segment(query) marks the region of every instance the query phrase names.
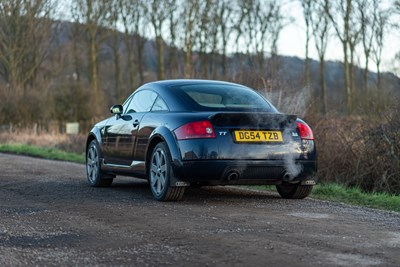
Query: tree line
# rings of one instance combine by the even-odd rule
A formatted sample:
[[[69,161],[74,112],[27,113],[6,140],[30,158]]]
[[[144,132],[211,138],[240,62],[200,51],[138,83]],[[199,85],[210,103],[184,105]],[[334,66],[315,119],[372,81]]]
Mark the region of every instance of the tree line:
[[[343,85],[344,113],[352,114],[358,101],[357,93],[372,90],[379,96],[382,89],[381,67],[383,50],[387,34],[397,26],[392,18],[400,11],[400,5],[398,0],[389,5],[383,0],[296,0],[303,10],[303,18],[293,18],[285,11],[294,2],[266,0],[122,0],[73,0],[68,4],[55,0],[0,0],[0,89],[2,110],[8,110],[0,115],[0,124],[12,121],[27,124],[35,122],[77,120],[86,121],[104,113],[104,105],[111,101],[121,101],[140,84],[155,79],[178,78],[200,78],[230,80],[271,91],[285,86],[278,43],[282,30],[290,24],[304,20],[306,37],[304,69],[298,83],[316,96],[314,111],[324,114],[335,108],[330,103],[329,91],[340,89],[328,88],[326,78],[326,63],[327,45],[335,39],[341,42],[343,54]],[[318,51],[319,71],[312,71],[309,54],[311,44]],[[377,70],[377,78],[370,77],[369,68],[372,63]],[[365,58],[363,67],[357,62],[360,57]],[[68,32],[64,21],[59,18],[68,18]],[[362,80],[356,73],[362,69]],[[90,111],[85,105],[90,98]],[[149,63],[150,52],[154,54]],[[62,38],[66,33],[68,41]]]

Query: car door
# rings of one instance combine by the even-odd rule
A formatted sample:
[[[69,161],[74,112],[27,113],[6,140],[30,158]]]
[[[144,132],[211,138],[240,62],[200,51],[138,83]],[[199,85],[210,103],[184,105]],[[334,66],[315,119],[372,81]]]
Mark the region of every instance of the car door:
[[[141,121],[146,112],[150,111],[157,96],[155,92],[148,90],[140,90],[132,96],[132,100],[124,108],[123,114],[110,119],[107,123],[104,134],[107,141],[104,150],[104,155],[105,163],[108,164],[130,166],[133,160],[135,148],[137,141],[137,136]]]
[[[164,100],[159,96],[158,96],[150,112],[146,113],[141,122],[140,128],[137,135],[137,142],[135,150],[134,159],[137,161],[145,161],[146,154],[150,135],[151,135],[154,129],[165,123],[163,120],[163,115],[169,111],[168,107]]]

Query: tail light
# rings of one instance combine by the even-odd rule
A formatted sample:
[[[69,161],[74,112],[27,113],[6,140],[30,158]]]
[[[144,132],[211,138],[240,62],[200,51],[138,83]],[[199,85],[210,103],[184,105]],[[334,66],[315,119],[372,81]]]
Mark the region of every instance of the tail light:
[[[312,131],[310,127],[303,121],[298,119],[296,122],[299,130],[301,139],[308,140],[314,140],[314,136]]]
[[[215,138],[216,136],[213,128],[210,122],[208,121],[199,121],[197,122],[192,122],[181,126],[174,131],[179,141],[180,140],[190,139],[207,138]]]

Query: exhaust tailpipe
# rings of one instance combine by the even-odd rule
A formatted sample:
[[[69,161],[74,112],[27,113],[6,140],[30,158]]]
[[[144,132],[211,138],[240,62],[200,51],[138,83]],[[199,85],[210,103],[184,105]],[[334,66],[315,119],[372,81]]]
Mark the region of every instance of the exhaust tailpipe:
[[[284,181],[289,181],[293,179],[295,177],[290,173],[285,171],[285,173],[284,171],[282,177]]]
[[[238,170],[234,169],[232,170],[231,170],[227,173],[226,178],[226,180],[230,181],[239,179],[240,177],[240,172]]]

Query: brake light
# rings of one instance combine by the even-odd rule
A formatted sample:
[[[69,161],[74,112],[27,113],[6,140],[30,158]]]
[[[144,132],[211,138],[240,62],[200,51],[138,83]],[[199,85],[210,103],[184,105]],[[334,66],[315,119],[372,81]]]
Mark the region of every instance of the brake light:
[[[210,122],[208,121],[199,121],[197,122],[192,122],[181,126],[174,131],[179,141],[180,140],[190,139],[205,138],[215,138],[216,136],[213,128]]]
[[[310,127],[303,121],[299,120],[296,121],[296,122],[299,129],[301,139],[310,140],[314,140],[314,136],[312,131]]]

